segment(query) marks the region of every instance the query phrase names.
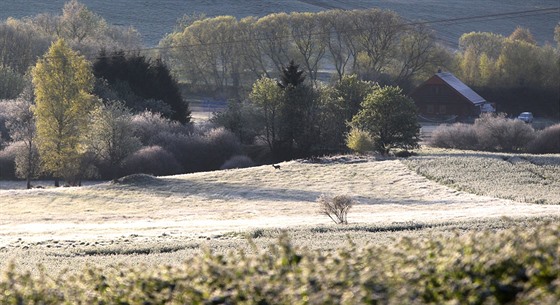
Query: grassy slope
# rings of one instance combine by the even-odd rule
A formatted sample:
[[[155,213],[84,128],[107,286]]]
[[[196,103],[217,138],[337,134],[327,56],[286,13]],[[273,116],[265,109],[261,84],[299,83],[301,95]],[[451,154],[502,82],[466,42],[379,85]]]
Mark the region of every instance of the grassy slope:
[[[0,191],[0,267],[15,257],[19,265],[31,270],[37,262],[44,262],[49,269],[73,268],[88,262],[103,265],[118,263],[155,265],[163,262],[176,263],[198,252],[203,244],[217,251],[250,247],[244,237],[246,232],[258,239],[261,246],[274,240],[279,228],[289,229],[297,244],[325,250],[345,247],[347,234],[362,244],[391,244],[393,239],[404,235],[427,236],[434,234],[447,234],[450,228],[472,229],[485,228],[498,229],[508,227],[513,221],[498,219],[503,216],[526,218],[560,217],[560,205],[544,205],[528,204],[470,194],[440,185],[413,172],[398,160],[367,162],[340,158],[335,162],[320,164],[294,162],[282,163],[282,170],[275,170],[270,166],[146,179],[118,185],[105,184],[81,188],[68,188],[23,191]],[[334,194],[350,194],[360,202],[349,213],[350,227],[343,229],[334,228],[327,217],[318,214],[315,200],[321,193]],[[407,162],[430,164],[430,159],[442,157],[443,151],[433,151]],[[473,154],[469,157],[459,157],[460,152],[446,153],[455,156],[453,165],[469,161],[472,157],[488,158],[487,154]],[[470,179],[482,182],[492,176],[484,175],[484,168],[480,168]],[[520,176],[519,167],[505,167],[506,176]],[[460,166],[453,169],[466,174],[468,166]],[[507,184],[492,184],[512,190]],[[550,187],[558,189],[558,179]]]

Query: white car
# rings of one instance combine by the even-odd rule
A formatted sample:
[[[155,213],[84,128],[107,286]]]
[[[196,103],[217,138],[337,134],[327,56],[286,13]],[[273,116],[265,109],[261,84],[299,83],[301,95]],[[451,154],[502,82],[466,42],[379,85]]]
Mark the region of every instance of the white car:
[[[523,121],[527,123],[532,123],[533,119],[534,118],[532,113],[530,112],[523,112],[517,117],[518,119]]]

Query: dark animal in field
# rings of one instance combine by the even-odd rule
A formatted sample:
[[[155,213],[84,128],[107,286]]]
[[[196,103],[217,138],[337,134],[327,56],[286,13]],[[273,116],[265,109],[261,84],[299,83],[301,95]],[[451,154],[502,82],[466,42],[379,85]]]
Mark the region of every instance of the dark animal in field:
[[[273,164],[272,166],[277,170],[279,170],[281,167],[282,166],[278,165]]]

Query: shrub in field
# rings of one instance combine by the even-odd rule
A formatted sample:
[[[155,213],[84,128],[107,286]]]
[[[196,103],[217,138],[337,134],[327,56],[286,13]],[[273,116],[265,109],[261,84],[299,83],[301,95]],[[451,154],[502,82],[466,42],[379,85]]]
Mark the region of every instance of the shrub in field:
[[[479,141],[479,145],[482,150],[495,151],[503,151],[510,152],[519,151],[535,138],[535,131],[530,125],[520,120],[513,120],[506,118],[504,114],[501,114],[496,116],[489,114],[483,114],[480,118],[475,121],[474,127]]]
[[[188,159],[188,155],[192,153],[190,147],[193,140],[193,136],[182,133],[174,133],[167,131],[163,131],[153,135],[150,141],[151,145],[159,146],[163,148],[172,154],[179,163],[180,163],[185,167],[187,164],[184,162]]]
[[[351,150],[360,154],[364,154],[368,152],[373,150],[374,148],[373,140],[369,132],[356,128],[352,128],[348,134],[346,139],[346,143],[347,147],[351,149]]]
[[[221,169],[245,168],[254,166],[255,164],[252,159],[247,156],[243,155],[235,155],[226,161],[220,168]]]
[[[362,109],[352,118],[351,126],[365,130],[369,132],[373,139],[375,150],[385,155],[389,153],[392,149],[399,148],[407,150],[417,148],[419,139],[420,126],[417,121],[417,115],[418,109],[412,100],[404,94],[399,87],[387,86],[376,90],[367,96],[361,105]]]
[[[189,259],[180,267],[163,266],[151,268],[127,267],[90,268],[53,277],[40,268],[39,276],[18,272],[13,264],[4,270],[0,279],[0,304],[268,304],[390,304],[538,304],[551,305],[560,303],[560,266],[558,256],[560,224],[541,224],[530,229],[512,228],[499,231],[489,229],[478,232],[456,231],[456,234],[436,235],[429,238],[406,238],[398,240],[395,246],[375,246],[358,247],[350,242],[347,247],[333,251],[315,251],[293,246],[285,235],[275,243],[255,253],[234,252],[224,255],[208,251]]]
[[[2,150],[0,150],[0,179],[11,180],[16,179],[16,158],[22,147],[21,143],[16,142],[12,142]]]
[[[536,138],[527,145],[526,151],[530,153],[540,154],[549,153],[560,153],[560,124],[555,124],[557,125],[550,126],[539,132],[537,134]]]
[[[440,125],[433,131],[429,142],[431,146],[446,148],[465,149],[474,150],[478,149],[478,138],[475,130],[472,125],[460,123],[457,123],[452,125]]]
[[[320,213],[326,215],[337,224],[347,224],[347,216],[349,209],[353,206],[355,202],[351,197],[343,195],[339,195],[332,197],[321,195],[317,200],[320,205]]]
[[[430,144],[436,147],[476,150],[512,152],[522,151],[524,147],[536,137],[536,132],[530,125],[518,120],[512,120],[507,118],[502,114],[496,116],[491,114],[484,114],[475,121],[474,125],[459,123],[451,125],[444,125],[440,126],[433,132],[430,140]]]
[[[131,155],[124,160],[124,170],[126,174],[130,174],[141,173],[155,175],[168,175],[182,173],[182,168],[173,155],[163,148],[159,146],[150,146],[142,148]]]
[[[204,161],[206,169],[212,170],[219,169],[224,162],[233,156],[241,153],[241,146],[237,137],[231,132],[223,128],[214,128],[205,133],[202,137],[205,145],[205,158],[199,161]]]
[[[7,125],[9,125],[9,120],[13,117],[13,113],[16,107],[17,100],[4,100],[0,99],[0,149],[1,149],[8,145],[12,139],[10,133],[11,133]]]
[[[143,145],[154,145],[153,138],[160,133],[165,132],[179,134],[186,134],[190,133],[190,126],[182,124],[164,117],[161,114],[148,111],[132,116],[132,128],[135,130],[134,135],[139,138]]]

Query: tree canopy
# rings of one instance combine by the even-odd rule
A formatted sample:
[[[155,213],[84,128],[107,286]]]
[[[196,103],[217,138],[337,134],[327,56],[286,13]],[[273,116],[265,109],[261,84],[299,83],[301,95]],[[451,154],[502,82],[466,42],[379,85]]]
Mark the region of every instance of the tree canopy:
[[[94,78],[90,63],[67,45],[62,38],[52,44],[48,52],[40,59],[32,70],[33,83],[35,87],[36,103],[34,110],[36,120],[38,148],[43,162],[44,169],[57,178],[63,178],[70,184],[79,183],[83,168],[81,162],[85,152],[83,137],[87,128],[89,112],[94,108],[96,100],[91,94],[94,82]]]
[[[366,98],[362,104],[362,108],[353,118],[351,123],[353,127],[367,131],[371,134],[374,144],[375,149],[383,154],[387,154],[394,148],[412,149],[418,147],[420,126],[417,121],[417,110],[416,106],[412,100],[403,94],[401,89],[397,87],[387,86],[375,91]]]
[[[187,102],[183,100],[177,81],[173,78],[165,64],[160,60],[152,61],[141,55],[125,55],[125,52],[121,50],[108,54],[104,51],[102,51],[93,66],[95,76],[107,82],[109,95],[105,92],[98,94],[105,98],[123,100],[127,107],[137,112],[148,110],[155,112],[159,112],[166,117],[184,123],[190,122],[190,113]]]

